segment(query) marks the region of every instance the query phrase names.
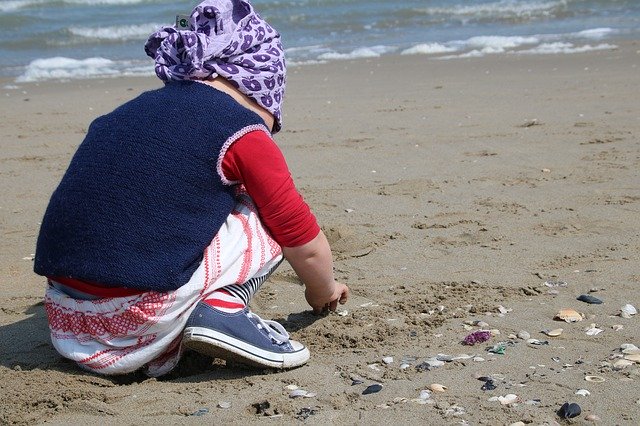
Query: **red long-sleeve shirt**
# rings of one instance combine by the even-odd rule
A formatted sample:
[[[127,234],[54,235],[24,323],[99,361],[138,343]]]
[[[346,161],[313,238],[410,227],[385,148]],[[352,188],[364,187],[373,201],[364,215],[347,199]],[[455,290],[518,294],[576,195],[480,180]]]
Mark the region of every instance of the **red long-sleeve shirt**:
[[[245,135],[232,144],[224,156],[222,166],[224,177],[229,181],[242,183],[257,207],[261,221],[269,231],[276,242],[282,246],[289,247],[294,247],[302,245],[310,241],[317,236],[320,230],[315,217],[295,187],[289,170],[285,160],[280,150],[273,140],[265,133],[261,131],[254,131]]]

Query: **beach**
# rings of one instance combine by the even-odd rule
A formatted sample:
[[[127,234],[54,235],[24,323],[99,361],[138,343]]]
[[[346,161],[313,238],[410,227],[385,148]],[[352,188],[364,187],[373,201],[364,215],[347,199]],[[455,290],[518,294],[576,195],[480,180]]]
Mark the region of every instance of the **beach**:
[[[140,93],[162,84],[152,76],[0,85],[2,151],[0,155],[2,243],[0,314],[0,422],[4,424],[253,424],[305,422],[309,424],[563,424],[557,412],[565,402],[578,403],[583,412],[571,422],[608,424],[633,425],[640,420],[640,363],[622,363],[621,344],[640,345],[640,315],[620,316],[620,308],[640,303],[640,41],[614,40],[616,47],[582,53],[541,55],[509,54],[441,60],[421,55],[393,55],[296,67],[289,69],[283,130],[274,137],[284,153],[296,183],[333,245],[336,277],[351,287],[351,301],[325,317],[313,316],[305,302],[303,288],[286,263],[264,284],[251,306],[261,317],[280,321],[295,339],[307,344],[313,355],[306,366],[287,371],[268,371],[229,366],[190,355],[167,377],[152,380],[138,374],[104,378],[83,372],[59,356],[51,346],[43,303],[45,280],[33,273],[33,256],[39,225],[48,201],[91,121]],[[467,334],[490,329],[490,339],[473,345],[461,344]],[[553,318],[565,307],[584,315],[572,324]],[[602,300],[603,304],[589,304],[575,299],[584,293]],[[306,397],[291,398],[294,386],[309,392]],[[445,385],[444,391],[420,392],[435,384]],[[383,385],[377,393],[362,394],[372,384]],[[542,331],[562,328],[561,335],[549,336]],[[497,388],[481,390],[489,377]]]

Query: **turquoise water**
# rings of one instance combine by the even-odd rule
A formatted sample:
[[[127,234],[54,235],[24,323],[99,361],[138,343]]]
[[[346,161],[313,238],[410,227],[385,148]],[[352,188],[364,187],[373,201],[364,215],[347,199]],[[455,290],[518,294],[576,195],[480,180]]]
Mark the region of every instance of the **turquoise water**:
[[[640,38],[640,1],[620,0],[445,0],[420,1],[308,0],[256,0],[251,3],[282,35],[290,65],[392,54],[421,54],[443,59],[519,52],[523,54],[569,54],[588,50],[613,48],[615,38]],[[188,14],[197,2],[167,0],[0,0],[0,76],[16,77],[18,81],[101,77],[111,75],[152,74],[152,63],[144,54],[143,45],[148,35],[158,26],[174,22],[176,14]]]

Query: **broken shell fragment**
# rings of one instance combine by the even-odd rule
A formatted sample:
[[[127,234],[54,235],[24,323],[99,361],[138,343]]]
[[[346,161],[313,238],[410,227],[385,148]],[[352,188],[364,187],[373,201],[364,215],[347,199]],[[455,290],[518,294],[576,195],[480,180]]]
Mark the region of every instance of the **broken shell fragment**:
[[[585,417],[585,421],[598,422],[601,420],[600,417],[594,414],[590,414]]]
[[[624,359],[630,361],[637,363],[640,363],[640,354],[629,354],[624,356]]]
[[[429,389],[434,392],[445,392],[447,389],[447,387],[443,385],[435,383],[429,386]]]
[[[591,382],[597,383],[601,383],[605,381],[605,379],[604,378],[599,376],[589,375],[590,376],[585,376],[585,380]]]
[[[553,337],[557,337],[561,335],[563,331],[562,327],[557,329],[549,330],[543,330],[542,333],[548,336]]]
[[[519,339],[526,340],[530,339],[530,333],[526,331],[522,330],[517,333],[517,336]]]
[[[590,336],[594,336],[597,335],[603,331],[603,329],[598,328],[597,329],[596,324],[591,324],[590,327],[586,328],[585,330],[586,334]]]
[[[518,401],[518,396],[514,394],[508,394],[504,396],[500,396],[497,398],[499,402],[503,405],[509,405],[517,401]]]
[[[615,331],[619,331],[623,329],[624,327],[624,326],[620,324],[615,324],[617,325],[613,325],[612,328]]]
[[[568,323],[578,322],[584,320],[584,315],[570,308],[566,308],[559,311],[553,319],[564,321]]]
[[[584,389],[580,389],[575,392],[576,395],[586,396],[585,397],[590,395],[590,392],[588,390]]]
[[[634,364],[635,363],[631,361],[626,359],[617,359],[613,364],[613,368],[617,370],[620,370],[625,368],[629,366]]]

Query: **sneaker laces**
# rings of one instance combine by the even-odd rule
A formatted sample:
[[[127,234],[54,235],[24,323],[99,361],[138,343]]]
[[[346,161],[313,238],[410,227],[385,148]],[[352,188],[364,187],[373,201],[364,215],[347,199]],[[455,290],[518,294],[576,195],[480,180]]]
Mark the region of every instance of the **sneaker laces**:
[[[265,331],[268,335],[276,344],[280,345],[289,342],[290,338],[288,333],[281,324],[275,321],[269,320],[265,320],[260,317],[252,312],[248,312],[247,315],[250,319],[256,320],[256,326],[260,329]]]

